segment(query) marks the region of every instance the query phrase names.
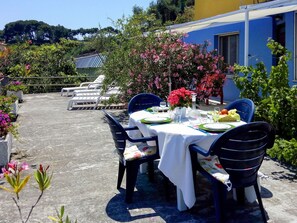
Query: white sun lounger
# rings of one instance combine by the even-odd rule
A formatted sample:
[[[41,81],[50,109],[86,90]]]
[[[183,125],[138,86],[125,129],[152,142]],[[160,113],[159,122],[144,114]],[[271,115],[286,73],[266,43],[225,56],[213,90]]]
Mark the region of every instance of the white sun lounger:
[[[72,96],[74,91],[77,90],[98,89],[102,87],[102,84],[105,76],[103,75],[99,75],[94,82],[84,82],[79,85],[81,86],[75,87],[70,87],[62,88],[61,91],[61,96]],[[64,94],[66,91],[66,95]]]
[[[90,92],[86,93],[77,93],[73,96],[76,97],[84,97],[97,96],[101,96],[101,92],[93,92],[89,93]]]
[[[109,100],[111,96],[120,94],[120,92],[119,87],[112,87],[103,95],[95,95],[91,93],[81,93],[81,95],[74,96],[74,97],[69,100],[67,110],[71,110],[75,105],[85,105],[94,106],[94,109],[96,109],[99,103],[105,101]],[[88,94],[90,95],[85,95]]]
[[[99,93],[99,95],[102,91],[102,89],[87,89],[85,90],[74,90],[73,92],[73,96],[81,95],[82,94],[87,94],[85,93],[90,94],[95,94],[95,95]]]
[[[79,105],[79,104],[83,105],[84,103],[84,105],[88,104],[89,105],[93,105],[94,107],[94,109],[96,109],[98,105],[100,100],[100,96],[77,96],[73,97],[69,102],[68,105],[67,110],[71,110],[72,109],[74,105]]]

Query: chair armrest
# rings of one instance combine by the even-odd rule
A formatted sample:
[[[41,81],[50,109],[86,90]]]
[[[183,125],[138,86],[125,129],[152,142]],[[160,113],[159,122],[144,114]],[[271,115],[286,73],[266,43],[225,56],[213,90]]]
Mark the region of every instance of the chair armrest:
[[[137,142],[141,142],[152,141],[156,141],[157,143],[157,136],[153,136],[151,137],[134,138],[130,138],[129,136],[129,141],[134,142],[134,143]]]
[[[124,127],[124,130],[127,131],[134,130],[138,130],[138,127],[137,126],[134,126],[130,127]]]
[[[190,150],[198,153],[204,156],[209,156],[211,151],[210,150],[206,152],[205,150],[196,144],[190,144],[189,147]]]
[[[80,85],[80,87],[86,86],[94,82],[82,82]]]
[[[90,83],[89,83],[87,87],[89,88],[87,89],[98,89],[103,86],[102,85],[101,83],[92,82]]]

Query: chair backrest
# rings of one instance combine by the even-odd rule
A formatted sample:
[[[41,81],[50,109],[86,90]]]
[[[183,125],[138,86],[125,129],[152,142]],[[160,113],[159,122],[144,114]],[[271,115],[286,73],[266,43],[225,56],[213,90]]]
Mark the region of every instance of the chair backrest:
[[[159,106],[160,102],[163,101],[161,98],[153,94],[149,93],[141,93],[136,95],[129,101],[128,106],[128,114],[130,114],[137,111],[149,108],[153,106]]]
[[[125,150],[126,145],[126,141],[128,138],[128,136],[122,125],[110,114],[103,110],[101,111],[103,111],[110,128],[110,130],[112,134],[116,149],[117,149],[117,153],[119,154],[121,158],[123,158],[123,154]]]
[[[239,99],[232,102],[225,107],[225,108],[229,110],[232,109],[237,109],[237,112],[240,116],[241,120],[246,122],[248,123],[252,121],[253,121],[254,117],[255,110],[255,106],[252,100],[245,98],[243,99]]]
[[[252,122],[247,124],[234,128],[226,132],[214,141],[210,148],[211,155],[217,155],[221,165],[229,175],[229,177],[233,187],[243,187],[253,185],[257,179],[257,172],[261,165],[267,148],[271,148],[274,144],[275,136],[274,130],[272,126],[266,122]]]

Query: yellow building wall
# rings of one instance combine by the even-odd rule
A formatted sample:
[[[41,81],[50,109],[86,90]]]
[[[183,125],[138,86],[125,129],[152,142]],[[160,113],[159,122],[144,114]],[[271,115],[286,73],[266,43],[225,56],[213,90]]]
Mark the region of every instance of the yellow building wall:
[[[233,11],[239,10],[240,6],[246,5],[255,4],[259,2],[265,2],[265,0],[215,0],[195,0],[195,7],[194,5],[195,11],[195,15],[193,19],[198,20],[222,14]]]

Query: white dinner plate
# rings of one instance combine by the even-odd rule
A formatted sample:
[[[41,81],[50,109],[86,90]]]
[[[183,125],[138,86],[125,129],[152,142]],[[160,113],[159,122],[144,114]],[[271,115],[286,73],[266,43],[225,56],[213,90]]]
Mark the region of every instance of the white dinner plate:
[[[157,107],[157,109],[159,112],[162,111],[168,111],[169,109],[169,107]]]
[[[141,122],[146,124],[157,123],[168,123],[172,121],[172,119],[168,117],[161,117],[155,116],[157,117],[149,117],[142,119],[141,118]]]
[[[204,124],[204,127],[211,130],[226,130],[232,128],[232,126],[228,124],[218,123],[207,123],[209,124]]]

